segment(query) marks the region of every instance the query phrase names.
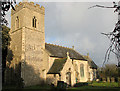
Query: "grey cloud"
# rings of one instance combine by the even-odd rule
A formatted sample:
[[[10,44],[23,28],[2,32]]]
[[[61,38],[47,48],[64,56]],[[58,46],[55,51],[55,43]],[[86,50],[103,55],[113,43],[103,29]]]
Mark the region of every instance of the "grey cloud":
[[[56,12],[54,12],[53,17],[55,17],[54,22],[54,26],[51,26],[46,30],[46,34],[51,32],[49,30],[55,34],[56,35],[52,35],[52,33],[51,34],[50,36],[45,36],[50,38],[51,37],[55,38],[52,42],[52,40],[49,42],[70,47],[73,45],[74,45],[76,50],[85,55],[88,51],[90,54],[90,55],[93,59],[99,66],[103,64],[104,58],[105,53],[109,45],[109,41],[105,36],[101,35],[101,32],[108,32],[112,31],[117,20],[117,14],[114,14],[113,9],[105,9],[95,8],[88,10],[88,6],[89,7],[96,4],[100,4],[104,5],[111,6],[111,3],[55,3],[56,5]],[[49,25],[49,21],[46,23]],[[112,62],[114,62],[116,63],[113,59]],[[51,31],[51,27],[52,27],[52,29]],[[56,25],[55,23],[56,21]],[[112,55],[111,57],[113,57]],[[49,11],[48,12],[49,14]]]
[[[101,5],[112,6],[112,3],[94,3],[96,2],[90,3],[86,2],[72,3],[66,2],[68,3],[44,3],[42,2],[38,4],[45,6],[45,39],[47,43],[51,43],[69,47],[71,47],[74,45],[76,50],[82,54],[85,55],[89,52],[91,57],[95,62],[97,65],[101,66],[104,60],[104,56],[107,49],[109,45],[109,40],[103,35],[101,35],[101,32],[108,32],[112,31],[117,20],[117,14],[115,14],[113,9],[106,9],[98,8],[88,9],[89,7],[94,5],[97,4]],[[114,55],[112,55],[111,58],[110,63],[117,63],[114,57]],[[10,18],[10,14],[8,13],[7,19],[10,21],[9,16]]]

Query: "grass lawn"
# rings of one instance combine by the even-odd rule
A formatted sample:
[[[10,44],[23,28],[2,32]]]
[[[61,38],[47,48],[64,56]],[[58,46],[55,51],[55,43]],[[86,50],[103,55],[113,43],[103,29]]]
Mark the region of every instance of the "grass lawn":
[[[111,82],[113,83],[107,82],[92,82],[94,83],[88,85],[93,86],[95,86],[102,87],[100,86],[104,87],[102,86],[107,87],[118,87],[118,83],[116,82]]]
[[[25,89],[50,89],[53,88],[49,85],[47,85],[43,86],[45,85],[41,86],[37,85],[38,86],[31,86],[23,88]]]
[[[120,88],[118,87],[118,83],[114,82],[115,83],[111,83],[105,82],[107,83],[99,82],[100,83],[96,82],[92,82],[94,83],[89,83],[89,85],[87,86],[76,87],[66,88],[69,90],[78,90],[83,91],[81,90],[85,91],[89,91],[87,90],[91,91],[95,90],[93,91],[102,91],[100,90],[105,91],[103,90],[114,91],[115,90],[116,91],[116,90],[119,91],[120,91]]]
[[[107,83],[99,82],[100,83],[96,82],[92,82],[94,83],[89,83],[88,86],[72,87],[68,88],[67,87],[66,91],[74,91],[72,90],[77,91],[107,91],[105,90],[112,91],[120,91],[120,89],[118,87],[118,83],[114,82],[115,83],[111,83],[105,82]],[[47,86],[41,86],[43,87],[39,86],[34,86],[23,88],[26,89],[46,89],[44,90],[49,91],[50,88],[51,90],[51,87],[49,85]],[[52,88],[53,89],[50,91],[52,91],[55,90],[53,91],[58,91],[59,89]]]
[[[115,83],[111,83],[105,82],[107,83],[99,82],[100,83],[96,82],[92,82],[94,83],[89,83],[88,86],[73,87],[67,88],[66,91],[73,91],[73,90],[77,91],[75,90],[79,91],[77,90],[82,91],[108,91],[106,90],[111,91],[120,91],[120,88],[118,88],[118,83],[114,82]],[[60,89],[54,88],[50,87],[52,86],[47,85],[43,86],[45,85],[42,86],[38,85],[36,86],[31,86],[23,88],[22,91],[26,91],[26,90],[30,91],[31,90],[36,91],[34,90],[39,91],[56,91]],[[9,91],[7,90],[5,89],[10,89],[10,87],[6,87],[2,90],[5,91]],[[16,89],[17,88],[11,87],[12,90],[9,90],[12,91]]]
[[[23,89],[51,89],[51,86],[50,85],[46,85],[40,86],[42,85],[38,85],[34,86],[30,86],[22,88]],[[5,86],[1,89],[20,89],[18,87],[14,86]]]

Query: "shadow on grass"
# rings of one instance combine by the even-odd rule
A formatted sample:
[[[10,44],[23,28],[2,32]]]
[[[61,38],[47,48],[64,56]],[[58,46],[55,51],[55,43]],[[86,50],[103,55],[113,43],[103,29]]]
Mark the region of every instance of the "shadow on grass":
[[[58,89],[57,87],[53,87],[49,85],[47,86],[42,86],[36,85],[38,86],[32,86],[26,87],[22,89],[14,89],[16,88],[12,89],[5,89],[1,91],[18,91],[16,90],[25,91],[120,91],[120,88],[118,87],[108,87],[100,86],[102,87],[98,86],[86,86],[76,87],[72,87],[64,89]]]

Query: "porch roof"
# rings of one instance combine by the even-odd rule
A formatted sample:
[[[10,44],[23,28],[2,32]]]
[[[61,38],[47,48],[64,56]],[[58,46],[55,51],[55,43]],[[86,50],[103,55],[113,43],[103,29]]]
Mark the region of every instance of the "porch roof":
[[[61,58],[59,59],[55,59],[53,64],[47,74],[60,74],[60,72],[63,68],[67,60],[67,58]]]

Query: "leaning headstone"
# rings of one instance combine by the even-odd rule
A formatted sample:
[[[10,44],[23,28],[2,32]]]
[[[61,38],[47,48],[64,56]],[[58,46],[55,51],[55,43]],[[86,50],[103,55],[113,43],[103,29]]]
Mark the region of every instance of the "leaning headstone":
[[[57,84],[57,88],[60,89],[65,89],[67,87],[67,83],[64,83],[64,81],[58,81]]]
[[[118,77],[118,87],[120,87],[120,77]]]
[[[115,78],[113,76],[111,79],[111,82],[115,82]]]
[[[110,82],[110,78],[108,76],[107,78],[107,82]]]
[[[105,82],[106,82],[106,78],[102,78],[102,81]]]
[[[99,79],[96,79],[96,82],[99,82]]]

